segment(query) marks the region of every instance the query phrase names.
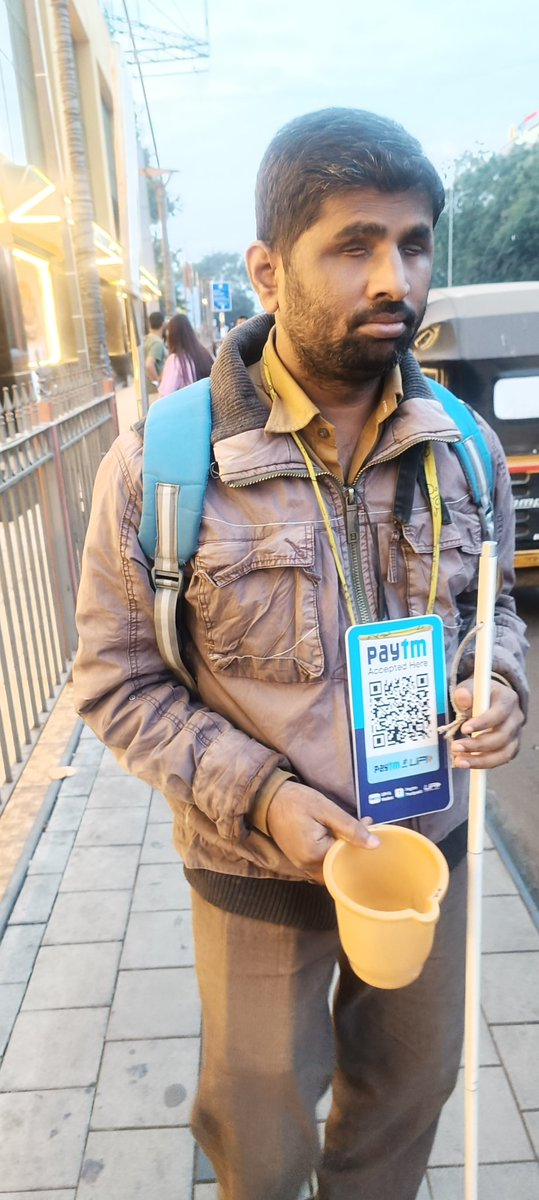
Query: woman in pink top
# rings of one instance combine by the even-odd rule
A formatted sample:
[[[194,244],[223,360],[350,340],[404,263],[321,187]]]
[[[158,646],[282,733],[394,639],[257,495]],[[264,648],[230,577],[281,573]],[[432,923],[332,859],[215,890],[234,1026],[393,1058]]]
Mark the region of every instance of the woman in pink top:
[[[167,341],[169,353],[164,367],[158,392],[159,399],[198,380],[209,376],[213,361],[212,357],[198,339],[187,317],[181,314],[176,314],[170,320],[167,327]]]

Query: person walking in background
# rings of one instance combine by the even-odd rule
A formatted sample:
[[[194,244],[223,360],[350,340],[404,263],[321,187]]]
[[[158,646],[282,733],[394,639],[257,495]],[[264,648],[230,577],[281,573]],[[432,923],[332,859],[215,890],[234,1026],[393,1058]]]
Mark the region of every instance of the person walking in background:
[[[143,346],[147,397],[150,404],[156,397],[167,356],[167,351],[163,336],[165,318],[162,312],[156,311],[149,316],[149,331],[145,337]]]
[[[167,332],[168,355],[158,392],[160,399],[203,378],[209,377],[213,361],[209,352],[198,339],[188,317],[182,314],[175,314],[168,323]]]

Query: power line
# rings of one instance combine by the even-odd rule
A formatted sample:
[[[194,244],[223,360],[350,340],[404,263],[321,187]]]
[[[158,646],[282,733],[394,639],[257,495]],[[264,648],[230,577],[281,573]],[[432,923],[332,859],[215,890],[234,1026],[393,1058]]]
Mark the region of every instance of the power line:
[[[123,6],[126,20],[132,45],[134,57],[138,72],[144,99],[145,106],[151,134],[157,166],[160,167],[160,163],[156,139],[147,96],[142,69],[140,63],[135,42],[126,0],[123,0]]]

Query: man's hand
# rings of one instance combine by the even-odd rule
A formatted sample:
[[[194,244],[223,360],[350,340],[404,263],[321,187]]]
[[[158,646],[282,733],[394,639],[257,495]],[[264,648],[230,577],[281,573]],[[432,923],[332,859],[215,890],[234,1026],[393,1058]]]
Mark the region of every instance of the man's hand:
[[[308,879],[318,883],[323,883],[322,865],[324,857],[336,838],[340,837],[353,844],[370,849],[379,845],[379,841],[367,828],[370,818],[363,822],[352,817],[316,790],[293,781],[286,781],[276,791],[267,813],[267,826],[271,837],[291,862],[305,874]]]
[[[452,742],[453,763],[454,767],[466,767],[488,769],[507,763],[515,757],[519,748],[521,731],[524,720],[517,693],[511,688],[497,681],[492,680],[489,709],[479,716],[472,718],[473,679],[468,679],[455,689],[454,700],[459,711],[471,713],[460,729],[463,737]]]

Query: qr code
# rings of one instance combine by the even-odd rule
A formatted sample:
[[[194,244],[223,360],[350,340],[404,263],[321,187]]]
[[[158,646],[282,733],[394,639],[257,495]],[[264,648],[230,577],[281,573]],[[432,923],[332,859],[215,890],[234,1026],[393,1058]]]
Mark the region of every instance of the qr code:
[[[428,676],[424,674],[401,675],[397,679],[372,681],[369,686],[371,705],[371,732],[373,749],[398,746],[408,742],[422,742],[429,739],[431,732],[431,713],[429,698]]]

